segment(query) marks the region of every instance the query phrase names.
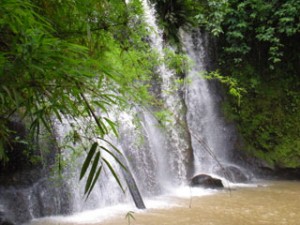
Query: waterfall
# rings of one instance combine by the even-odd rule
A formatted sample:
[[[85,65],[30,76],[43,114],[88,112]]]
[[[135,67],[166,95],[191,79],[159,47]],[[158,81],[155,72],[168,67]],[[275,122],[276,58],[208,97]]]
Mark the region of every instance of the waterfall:
[[[122,113],[123,116],[119,116],[119,118],[127,118],[131,115],[129,120],[123,120],[120,127],[120,143],[128,162],[129,167],[138,184],[140,190],[143,196],[152,196],[169,192],[173,188],[180,184],[177,181],[178,175],[177,171],[172,168],[174,161],[174,157],[170,151],[171,147],[170,143],[163,127],[161,126],[153,115],[152,112],[144,108],[131,109],[131,113]],[[135,120],[135,124],[131,123]],[[133,118],[134,114],[136,119]]]
[[[163,62],[157,67],[156,73],[161,77],[161,90],[160,97],[162,98],[163,108],[169,112],[168,117],[168,121],[165,121],[165,130],[169,143],[168,155],[169,153],[169,163],[175,180],[173,181],[183,185],[187,177],[191,175],[193,158],[191,153],[192,151],[188,132],[185,128],[185,117],[184,113],[185,111],[183,98],[180,95],[180,90],[176,89],[176,75],[162,60],[165,58],[164,47],[170,51],[174,50],[169,46],[164,46],[163,33],[161,29],[159,29],[156,19],[154,6],[149,4],[147,0],[143,0],[143,5],[145,13],[145,21],[151,28],[150,40],[152,48],[158,53],[158,56]]]
[[[187,73],[184,96],[179,90],[173,90],[176,82],[175,72],[168,68],[165,63],[161,63],[156,72],[161,77],[160,96],[164,110],[170,111],[170,117],[163,128],[154,116],[156,109],[151,108],[133,107],[130,111],[114,112],[110,116],[117,120],[120,135],[119,139],[111,138],[111,142],[123,153],[121,162],[129,168],[125,173],[109,154],[104,155],[111,163],[125,188],[124,194],[114,178],[108,170],[103,171],[88,200],[83,199],[84,181],[79,183],[79,175],[82,158],[69,164],[75,164],[63,172],[63,186],[55,185],[55,181],[50,181],[45,178],[40,180],[32,186],[16,190],[0,190],[0,208],[10,207],[8,211],[17,206],[12,202],[20,196],[23,200],[22,206],[23,214],[27,215],[16,221],[24,222],[32,218],[57,214],[66,214],[106,207],[122,203],[132,204],[131,194],[139,208],[144,208],[143,198],[147,198],[167,193],[186,184],[192,175],[194,168],[196,173],[214,173],[220,169],[215,157],[223,164],[231,164],[228,154],[232,149],[232,141],[234,135],[229,127],[224,122],[219,112],[215,94],[208,81],[201,77],[201,73],[207,70],[205,61],[206,57],[203,36],[200,31],[190,33],[182,32],[182,43],[187,54],[194,62],[192,69]],[[149,37],[152,48],[157,52],[159,59],[164,60],[164,48],[172,49],[164,44],[162,33],[156,22],[154,7],[145,0],[142,1],[145,13],[145,21],[152,30]],[[68,121],[66,124],[60,125],[58,131],[62,136],[68,133]],[[13,201],[7,203],[10,197]]]
[[[230,163],[228,156],[233,147],[233,143],[235,139],[235,135],[230,126],[226,125],[223,118],[220,113],[217,97],[214,88],[210,82],[206,79],[203,76],[208,69],[207,62],[207,51],[205,47],[205,35],[199,30],[188,33],[181,31],[181,34],[183,46],[186,53],[193,61],[191,70],[188,72],[185,93],[185,100],[187,108],[187,122],[191,136],[195,162],[195,170],[198,172],[214,173],[223,165]]]

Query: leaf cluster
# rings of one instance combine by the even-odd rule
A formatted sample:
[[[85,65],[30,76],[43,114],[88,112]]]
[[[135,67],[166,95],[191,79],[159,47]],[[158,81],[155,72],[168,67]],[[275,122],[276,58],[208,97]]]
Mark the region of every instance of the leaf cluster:
[[[300,26],[299,15],[300,5],[299,1],[290,0],[284,1],[271,1],[251,0],[239,1],[231,0],[227,9],[226,14],[223,18],[221,25],[223,32],[221,44],[224,52],[224,57],[231,57],[234,63],[239,64],[252,60],[252,62],[258,64],[262,67],[267,64],[270,69],[274,69],[274,66],[286,59],[291,55],[287,53],[291,50],[294,52],[296,51],[290,48],[290,43],[295,41],[295,38],[299,38]]]

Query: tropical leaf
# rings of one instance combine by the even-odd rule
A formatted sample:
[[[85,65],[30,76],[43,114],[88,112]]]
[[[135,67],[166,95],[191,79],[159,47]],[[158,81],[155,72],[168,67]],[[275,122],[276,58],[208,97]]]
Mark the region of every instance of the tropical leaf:
[[[83,178],[87,170],[87,169],[89,166],[93,157],[98,146],[98,143],[96,142],[94,142],[91,147],[87,156],[82,166],[80,174],[80,181]]]
[[[119,165],[126,171],[128,171],[124,164],[120,161],[118,157],[109,150],[103,146],[100,146],[101,150],[102,149],[113,157],[116,161],[116,163],[117,161]],[[124,157],[124,156],[119,154],[121,156],[119,157]]]
[[[118,136],[119,138],[118,131],[116,129],[116,124],[112,121],[109,119],[105,117],[104,118],[104,119],[109,125],[113,131],[113,132],[117,138]]]
[[[96,183],[98,179],[102,169],[102,164],[98,169],[98,170],[93,179],[92,183],[89,188],[89,190],[86,196],[86,200],[88,198]]]
[[[115,150],[118,154],[122,155],[121,151],[115,146],[110,142],[102,138],[99,139],[103,141],[106,143]]]
[[[102,156],[102,159],[109,169],[111,173],[117,182],[122,191],[125,192],[125,191],[120,181],[120,180],[115,171],[109,162],[110,161],[108,161],[104,158]]]
[[[96,174],[96,170],[99,162],[100,156],[100,152],[97,152],[95,157],[93,161],[92,167],[89,173],[89,175],[86,182],[85,189],[84,193],[87,194],[91,189],[93,178],[95,178]]]

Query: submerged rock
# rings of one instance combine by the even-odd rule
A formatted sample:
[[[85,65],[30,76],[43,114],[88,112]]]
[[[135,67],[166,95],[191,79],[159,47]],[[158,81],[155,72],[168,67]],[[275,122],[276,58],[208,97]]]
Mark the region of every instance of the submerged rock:
[[[222,188],[224,187],[222,182],[221,180],[217,178],[213,178],[212,176],[205,174],[199,174],[195,176],[191,179],[190,185],[194,187],[197,186],[207,188]]]

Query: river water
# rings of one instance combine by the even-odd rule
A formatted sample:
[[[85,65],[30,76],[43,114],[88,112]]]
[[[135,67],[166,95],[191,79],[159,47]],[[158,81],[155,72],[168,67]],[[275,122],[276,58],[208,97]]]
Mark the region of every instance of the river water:
[[[84,212],[76,215],[65,217],[50,217],[32,221],[30,225],[73,225],[77,224],[84,225],[157,225],[300,225],[300,182],[286,181],[270,181],[255,185],[241,185],[236,187],[232,187],[230,191],[226,190],[222,191],[210,191],[198,189],[190,189],[188,194],[185,189],[179,190],[176,195],[170,196],[163,196],[150,200],[146,200],[147,210],[137,210],[130,206],[121,206],[99,210]],[[129,211],[133,211],[134,218],[129,221],[126,215]]]

